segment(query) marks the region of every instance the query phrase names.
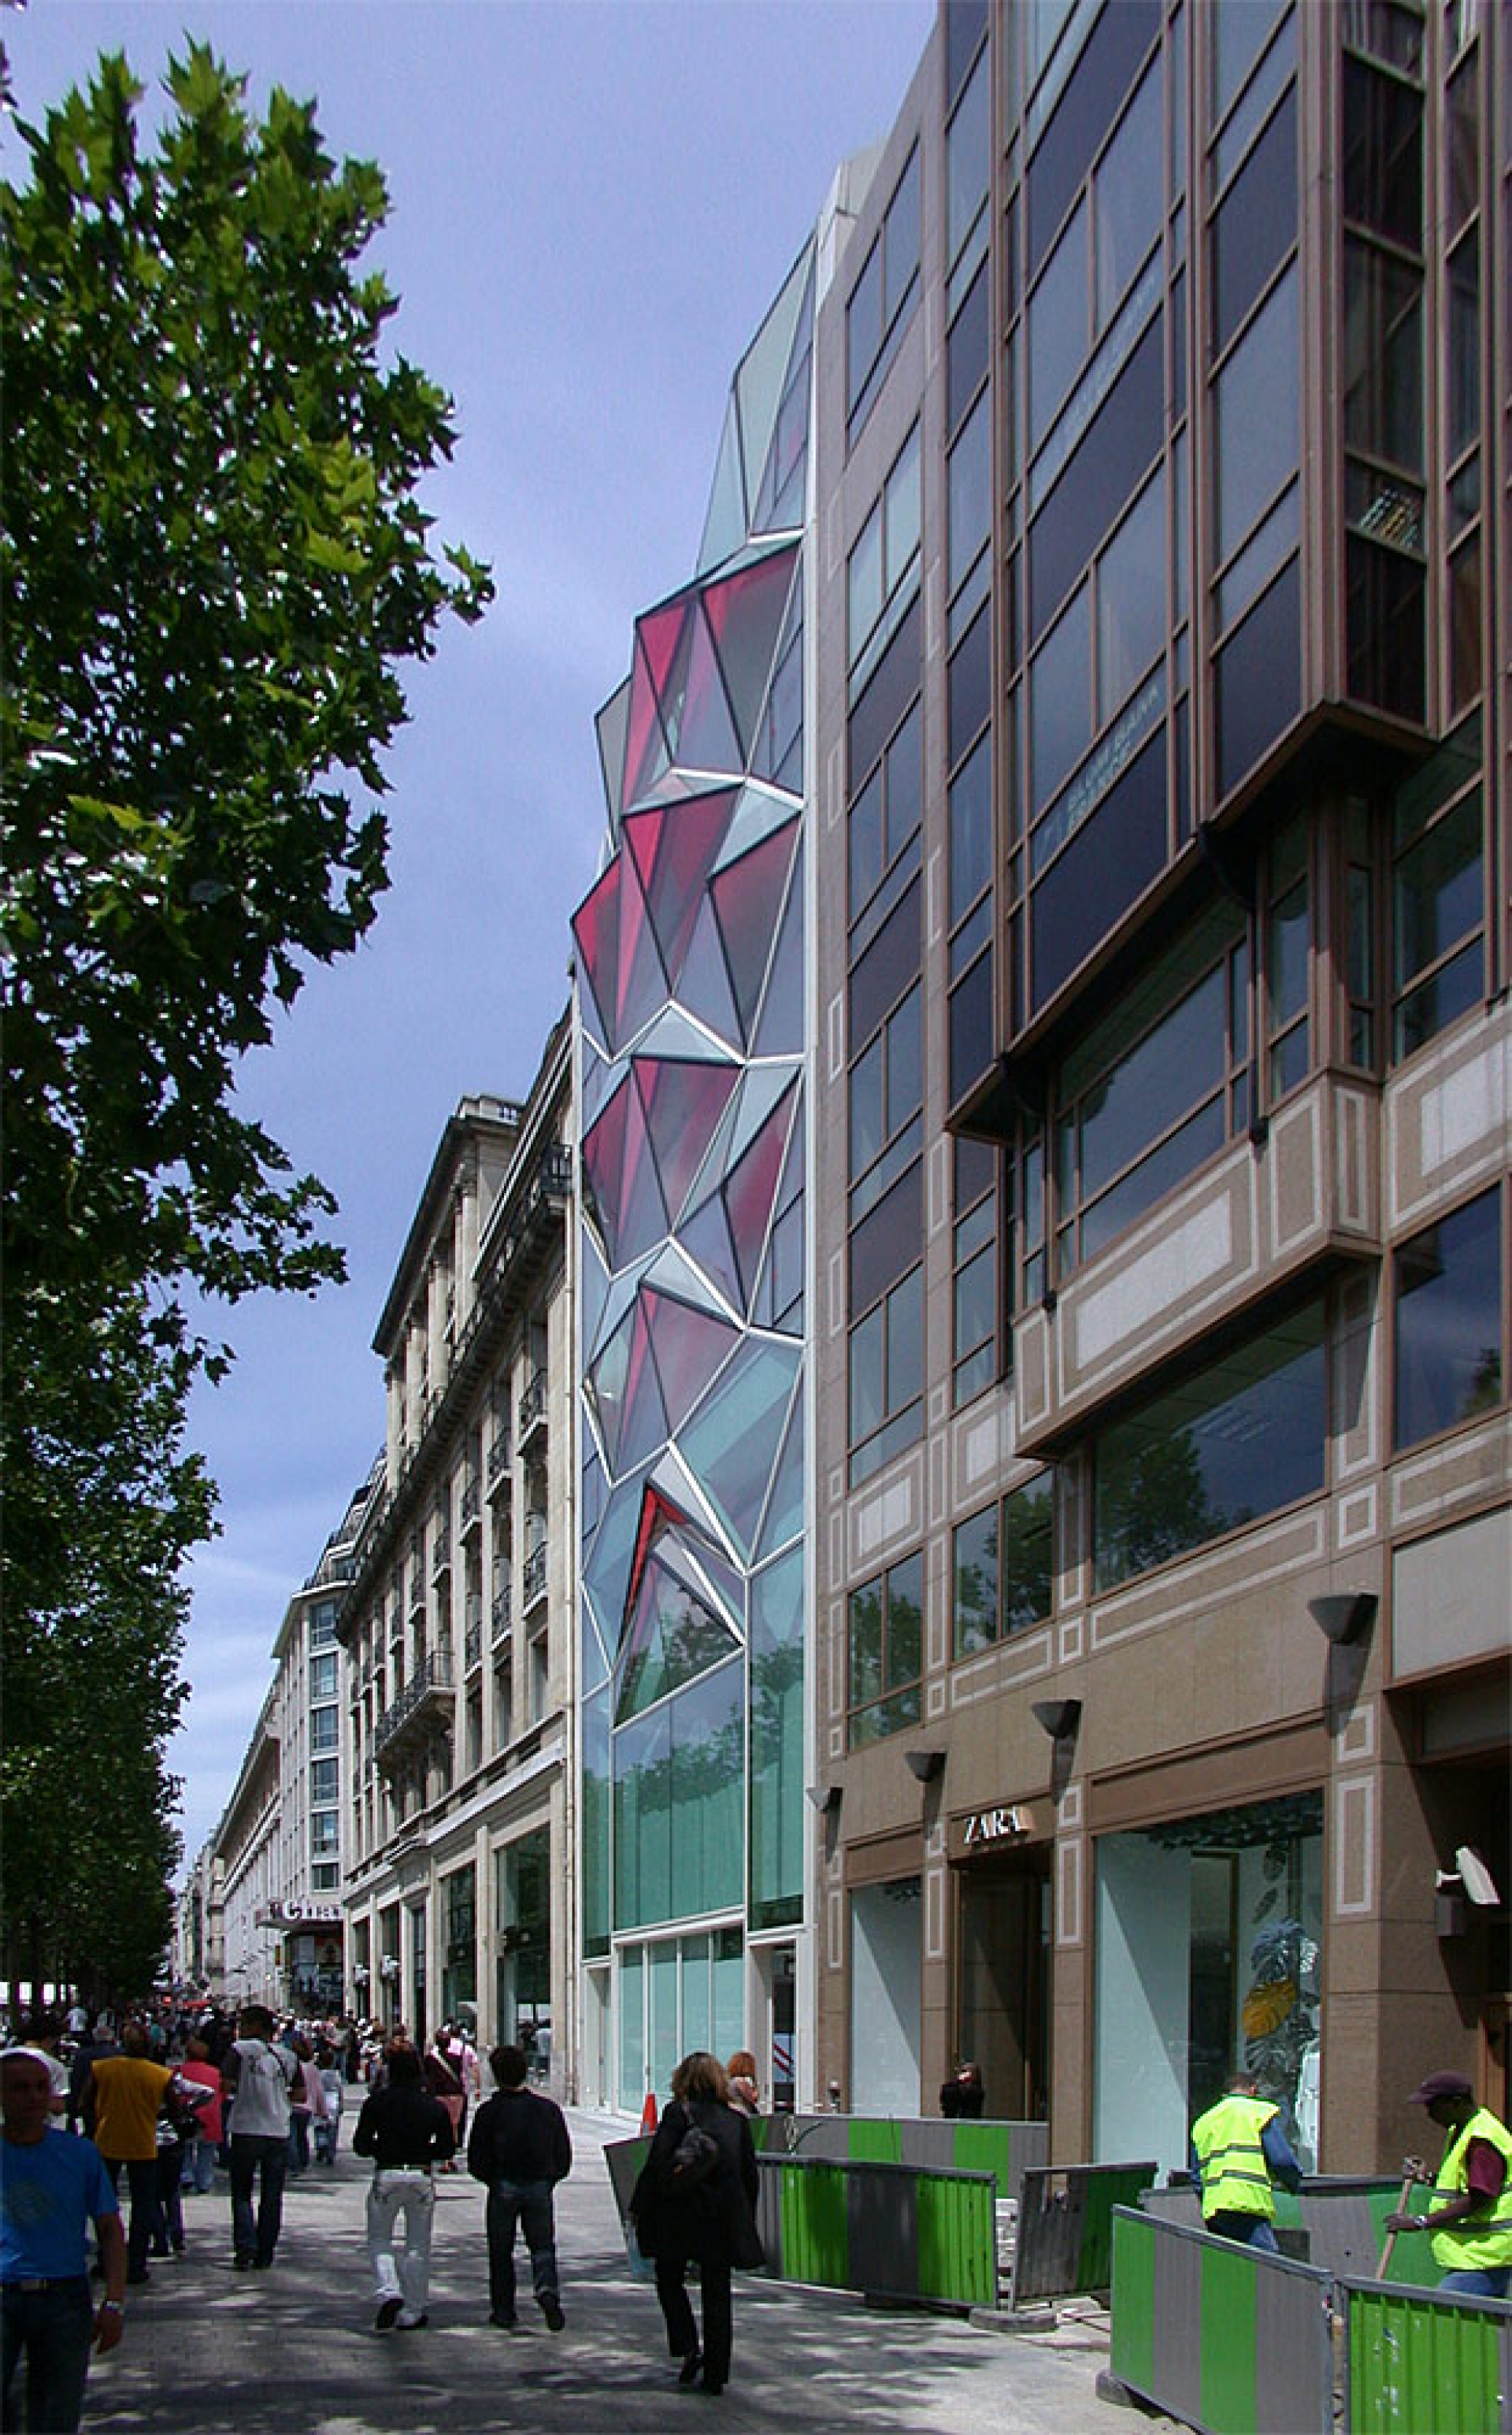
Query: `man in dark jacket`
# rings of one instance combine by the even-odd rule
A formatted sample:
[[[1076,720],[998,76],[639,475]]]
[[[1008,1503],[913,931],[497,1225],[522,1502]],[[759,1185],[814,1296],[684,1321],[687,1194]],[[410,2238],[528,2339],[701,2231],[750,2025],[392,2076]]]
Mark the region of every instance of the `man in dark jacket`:
[[[352,2142],[355,2153],[373,2157],[375,2169],[368,2202],[368,2238],[375,2283],[377,2330],[411,2330],[427,2325],[428,2275],[435,2200],[431,2167],[453,2154],[455,2143],[450,2118],[444,2107],[424,2089],[421,2056],[411,2045],[394,2043],[387,2049],[387,2083],[367,2098],[360,2113]],[[398,2217],[404,2215],[404,2250],[399,2250]]]
[[[486,2225],[490,2266],[490,2324],[505,2328],[516,2327],[514,2248],[518,2230],[523,2227],[531,2260],[534,2294],[553,2333],[564,2327],[555,2240],[553,2188],[572,2168],[572,2146],[565,2119],[556,2101],[526,2088],[527,2057],[519,2046],[504,2046],[493,2049],[489,2060],[498,2092],[478,2110],[468,2144],[468,2168],[472,2177],[487,2185]]]

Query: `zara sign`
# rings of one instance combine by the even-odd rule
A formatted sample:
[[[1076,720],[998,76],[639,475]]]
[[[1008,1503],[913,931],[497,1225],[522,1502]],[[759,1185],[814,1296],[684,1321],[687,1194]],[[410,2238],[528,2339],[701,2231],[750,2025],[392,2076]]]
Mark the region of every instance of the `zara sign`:
[[[1022,1838],[1032,1831],[1032,1815],[1028,1808],[1021,1805],[1003,1805],[978,1810],[968,1815],[964,1822],[961,1839],[963,1851],[971,1852],[992,1845]]]

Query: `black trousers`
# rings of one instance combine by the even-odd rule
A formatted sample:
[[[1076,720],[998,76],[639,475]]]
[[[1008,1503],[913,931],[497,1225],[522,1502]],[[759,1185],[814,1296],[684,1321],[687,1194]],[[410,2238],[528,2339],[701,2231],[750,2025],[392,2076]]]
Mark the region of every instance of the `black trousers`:
[[[704,2375],[708,2382],[723,2384],[729,2380],[732,2336],[730,2266],[728,2257],[701,2260],[699,2267],[702,2303]],[[687,2254],[674,2251],[657,2254],[656,2286],[666,2324],[669,2349],[673,2357],[685,2357],[699,2347],[698,2335],[686,2288]]]

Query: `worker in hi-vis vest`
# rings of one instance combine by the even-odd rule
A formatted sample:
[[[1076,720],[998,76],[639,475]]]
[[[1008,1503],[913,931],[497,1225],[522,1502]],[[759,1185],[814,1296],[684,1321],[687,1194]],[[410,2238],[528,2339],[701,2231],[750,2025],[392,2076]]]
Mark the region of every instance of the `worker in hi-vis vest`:
[[[1441,2271],[1439,2289],[1498,2299],[1507,2297],[1512,2271],[1512,2133],[1488,2109],[1477,2106],[1470,2082],[1458,2073],[1444,2071],[1430,2075],[1407,2101],[1424,2106],[1430,2118],[1447,2136],[1426,2212],[1397,2212],[1387,2219],[1388,2231],[1428,2231],[1434,2258]],[[1430,2175],[1419,2167],[1414,2177],[1429,2182]]]
[[[1192,2134],[1192,2171],[1200,2190],[1204,2228],[1210,2233],[1271,2252],[1276,2252],[1274,2182],[1296,2191],[1303,2174],[1280,2124],[1279,2107],[1258,2096],[1259,2084],[1252,2073],[1236,2072],[1226,2081],[1224,2096],[1194,2123]]]

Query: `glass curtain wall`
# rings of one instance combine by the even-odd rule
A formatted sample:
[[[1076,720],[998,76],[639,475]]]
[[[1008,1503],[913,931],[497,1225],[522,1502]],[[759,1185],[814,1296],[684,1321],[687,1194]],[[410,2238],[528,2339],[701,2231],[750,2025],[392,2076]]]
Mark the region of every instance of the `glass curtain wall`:
[[[637,2113],[647,2086],[664,2088],[679,2040],[743,2045],[744,1929],[791,1926],[803,1910],[804,1562],[804,924],[803,554],[814,302],[813,248],[801,255],[736,373],[695,581],[637,620],[631,673],[598,721],[610,825],[602,872],[575,918],[582,1150],[582,1873],[585,1959],[617,1953],[617,2095]]]

